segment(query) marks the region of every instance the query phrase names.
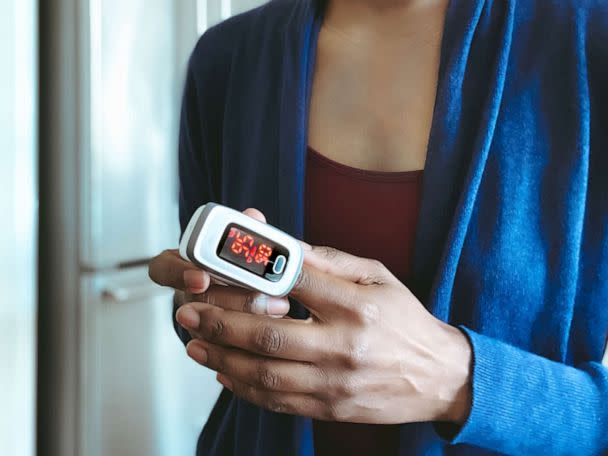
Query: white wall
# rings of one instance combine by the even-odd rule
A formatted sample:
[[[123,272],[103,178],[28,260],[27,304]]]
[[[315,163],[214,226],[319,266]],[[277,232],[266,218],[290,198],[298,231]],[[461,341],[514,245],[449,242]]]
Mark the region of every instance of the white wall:
[[[0,58],[2,62],[0,73],[0,361],[0,454],[18,456],[34,454],[35,397],[35,329],[36,295],[35,230],[37,203],[35,179],[36,141],[36,62],[35,45],[37,38],[35,0],[0,0]]]

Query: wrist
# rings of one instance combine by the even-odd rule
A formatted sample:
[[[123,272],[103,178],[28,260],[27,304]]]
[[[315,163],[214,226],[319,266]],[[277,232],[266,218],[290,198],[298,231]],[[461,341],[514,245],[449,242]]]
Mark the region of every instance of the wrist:
[[[436,340],[440,343],[435,347],[437,366],[435,370],[436,374],[437,386],[443,405],[437,414],[435,421],[451,422],[457,424],[464,424],[469,415],[472,399],[471,378],[472,348],[468,339],[464,333],[459,329],[439,321],[439,335]]]

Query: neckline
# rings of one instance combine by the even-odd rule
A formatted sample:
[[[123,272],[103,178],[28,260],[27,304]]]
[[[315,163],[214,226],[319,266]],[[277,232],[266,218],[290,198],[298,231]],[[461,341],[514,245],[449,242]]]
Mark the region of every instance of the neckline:
[[[449,44],[447,38],[449,34],[451,25],[450,19],[453,15],[453,10],[457,10],[457,0],[447,0],[440,44],[439,63],[436,74],[437,82],[433,104],[433,111],[428,136],[424,169],[426,169],[434,146],[434,139],[437,133],[439,127],[438,108],[441,101],[440,96],[442,93],[445,72],[447,65],[448,50]],[[308,138],[310,107],[310,102],[315,68],[317,61],[318,41],[320,32],[323,26],[328,5],[329,0],[312,0],[313,8],[313,15],[311,19],[309,40],[306,51],[307,55],[305,83],[306,87],[305,132],[306,142]],[[318,155],[323,156],[317,152]]]
[[[307,158],[324,167],[329,168],[340,174],[357,179],[378,182],[408,182],[421,180],[424,170],[394,171],[383,171],[367,170],[350,166],[336,161],[325,156],[317,151],[308,145],[307,150]]]

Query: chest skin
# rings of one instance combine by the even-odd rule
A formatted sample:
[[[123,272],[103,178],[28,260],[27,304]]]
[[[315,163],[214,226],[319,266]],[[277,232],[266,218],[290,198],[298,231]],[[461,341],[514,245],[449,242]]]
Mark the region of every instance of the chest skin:
[[[446,2],[439,2],[431,7],[416,9],[406,13],[395,28],[395,20],[387,20],[385,32],[382,31],[382,18],[371,21],[371,25],[352,25],[344,16],[338,1],[335,8],[330,5],[319,35],[310,104],[308,142],[311,147],[331,159],[356,168],[379,171],[407,171],[424,169],[435,103]]]

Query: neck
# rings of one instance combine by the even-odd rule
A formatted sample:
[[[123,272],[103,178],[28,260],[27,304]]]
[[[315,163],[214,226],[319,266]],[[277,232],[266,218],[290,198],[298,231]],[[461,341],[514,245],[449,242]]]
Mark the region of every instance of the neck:
[[[386,36],[407,34],[412,25],[420,26],[420,20],[424,21],[431,15],[444,13],[450,0],[329,0],[325,17],[325,23],[330,27],[338,29],[356,39],[366,39],[371,35],[380,34]]]

